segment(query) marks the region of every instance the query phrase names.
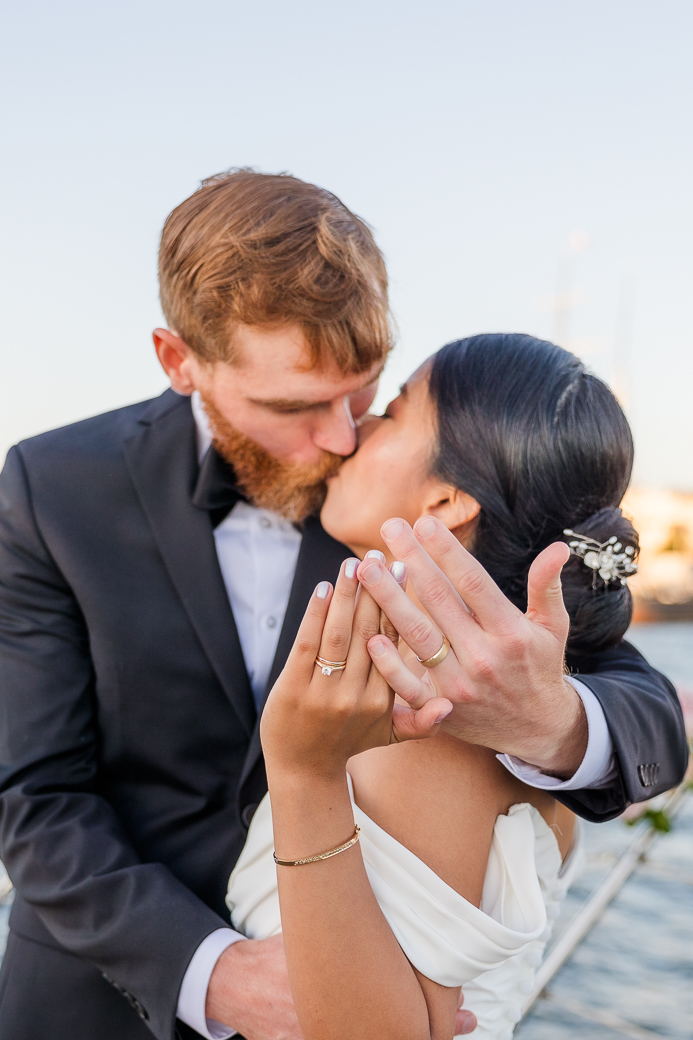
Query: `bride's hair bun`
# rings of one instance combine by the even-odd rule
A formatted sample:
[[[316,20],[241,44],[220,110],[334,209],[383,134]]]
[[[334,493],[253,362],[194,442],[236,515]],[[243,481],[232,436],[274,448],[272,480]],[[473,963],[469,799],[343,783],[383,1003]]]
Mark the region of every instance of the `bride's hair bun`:
[[[571,555],[562,572],[563,597],[571,620],[568,650],[577,654],[592,653],[612,646],[621,639],[631,622],[633,606],[630,589],[619,580],[603,581],[579,556]],[[583,520],[576,520],[573,527],[576,536],[586,536],[603,544],[614,536],[623,548],[632,548],[635,560],[639,551],[638,533],[619,508],[604,508]]]
[[[566,528],[604,543],[613,536],[623,545],[637,549],[637,535],[618,507],[629,483],[633,459],[633,442],[626,417],[609,387],[586,369],[577,357],[553,344],[520,334],[477,335],[448,345],[434,355],[428,387],[437,419],[437,443],[431,469],[440,479],[472,496],[481,506],[469,547],[511,601],[525,611],[528,571],[535,557],[552,542],[571,539],[564,534]],[[568,650],[583,656],[615,646],[628,628],[632,611],[631,591],[619,581],[593,581],[595,572],[576,556],[564,568],[563,587],[571,622]]]

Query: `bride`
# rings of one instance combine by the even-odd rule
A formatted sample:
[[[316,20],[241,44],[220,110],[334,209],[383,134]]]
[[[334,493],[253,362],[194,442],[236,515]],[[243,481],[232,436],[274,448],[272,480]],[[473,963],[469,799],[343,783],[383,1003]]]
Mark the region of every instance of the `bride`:
[[[484,565],[505,595],[524,611],[529,568],[540,552],[572,530],[603,543],[613,536],[634,558],[638,536],[617,508],[631,476],[632,443],[626,419],[611,392],[571,354],[549,343],[518,335],[487,335],[449,344],[415,372],[381,418],[370,418],[361,428],[359,449],[330,481],[321,517],[325,530],[352,548],[356,558],[344,561],[335,587],[321,581],[311,599],[291,655],[265,706],[261,731],[270,792],[253,818],[245,847],[230,879],[228,901],[234,926],[254,939],[282,932],[295,1008],[306,1040],[451,1040],[461,992],[479,1020],[478,1038],[510,1039],[577,857],[574,815],[546,792],[525,785],[503,767],[494,752],[444,732],[451,702],[434,697],[423,706],[435,735],[429,740],[396,741],[406,730],[406,712],[377,668],[391,675],[392,631],[358,577],[368,568],[380,568],[384,579],[407,583],[404,565],[391,559],[380,526],[393,515],[412,525],[422,514],[442,524]],[[630,622],[631,596],[621,576],[585,566],[583,537],[563,571],[563,590],[571,622],[569,650],[585,654],[617,643]],[[404,645],[399,649],[411,675],[435,687],[435,667],[444,667],[446,647],[440,632],[441,652],[422,664]]]

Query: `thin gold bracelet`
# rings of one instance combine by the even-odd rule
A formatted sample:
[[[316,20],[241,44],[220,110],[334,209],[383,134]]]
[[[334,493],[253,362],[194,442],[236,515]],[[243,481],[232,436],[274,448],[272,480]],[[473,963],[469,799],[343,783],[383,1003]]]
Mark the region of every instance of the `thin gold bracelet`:
[[[274,860],[277,865],[288,866],[297,866],[304,865],[327,859],[337,855],[355,845],[359,840],[359,834],[360,828],[356,824],[354,833],[351,839],[345,843],[324,853],[291,861],[278,859],[275,852],[273,854]]]

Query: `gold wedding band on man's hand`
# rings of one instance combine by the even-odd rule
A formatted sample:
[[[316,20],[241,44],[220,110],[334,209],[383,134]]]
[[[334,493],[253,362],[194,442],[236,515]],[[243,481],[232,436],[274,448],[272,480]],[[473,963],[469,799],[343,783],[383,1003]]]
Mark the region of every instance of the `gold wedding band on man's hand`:
[[[439,650],[432,656],[426,659],[422,659],[417,656],[417,661],[423,666],[428,669],[433,668],[440,664],[446,657],[450,649],[450,643],[447,637],[443,634],[443,642]]]
[[[345,669],[347,664],[346,660],[338,662],[330,661],[316,655],[315,664],[320,667],[323,675],[330,676],[333,671],[340,671]]]

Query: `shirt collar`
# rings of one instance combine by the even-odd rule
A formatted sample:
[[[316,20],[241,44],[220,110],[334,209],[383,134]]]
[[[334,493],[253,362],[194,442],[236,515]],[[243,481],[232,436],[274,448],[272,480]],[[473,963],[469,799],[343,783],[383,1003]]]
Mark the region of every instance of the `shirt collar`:
[[[196,437],[197,445],[198,463],[201,464],[211,445],[212,441],[212,433],[209,421],[198,390],[194,390],[191,396],[191,408],[196,428]]]

